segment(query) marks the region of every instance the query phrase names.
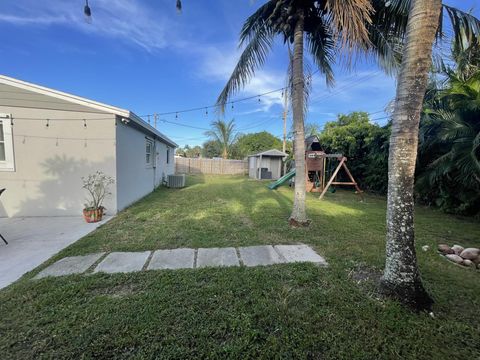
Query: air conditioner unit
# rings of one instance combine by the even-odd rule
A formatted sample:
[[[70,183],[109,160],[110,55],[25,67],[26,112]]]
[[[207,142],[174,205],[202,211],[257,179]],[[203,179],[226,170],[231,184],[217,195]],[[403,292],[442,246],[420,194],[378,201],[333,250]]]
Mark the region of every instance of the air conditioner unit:
[[[167,180],[167,186],[170,188],[181,188],[185,187],[185,174],[180,174],[182,175],[168,175]]]

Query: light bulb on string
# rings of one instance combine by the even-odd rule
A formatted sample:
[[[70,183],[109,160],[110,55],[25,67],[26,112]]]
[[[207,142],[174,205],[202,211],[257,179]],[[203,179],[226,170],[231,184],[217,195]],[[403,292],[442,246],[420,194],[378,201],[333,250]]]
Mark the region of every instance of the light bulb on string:
[[[50,124],[49,123],[49,119],[46,119],[46,126],[45,124],[46,128],[48,128]]]
[[[84,122],[84,128],[87,128],[87,124],[85,119],[83,120]]]

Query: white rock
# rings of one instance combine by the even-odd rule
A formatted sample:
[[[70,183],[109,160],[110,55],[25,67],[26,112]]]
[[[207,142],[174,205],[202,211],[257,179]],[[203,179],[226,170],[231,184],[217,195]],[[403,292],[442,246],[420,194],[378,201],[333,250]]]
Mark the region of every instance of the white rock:
[[[459,256],[455,254],[448,254],[444,256],[449,260],[458,264],[461,264],[463,261],[463,259]]]
[[[429,245],[424,245],[423,247],[422,245],[422,250],[425,252],[429,250],[430,246],[429,248]]]
[[[460,255],[460,253],[465,249],[462,246],[458,245],[454,245],[453,247],[452,245],[452,250],[454,250],[454,252],[456,255]]]
[[[451,247],[445,244],[439,244],[438,246],[438,250],[443,254],[453,254],[454,252],[451,248]]]
[[[465,248],[460,254],[461,257],[465,259],[473,260],[479,257],[480,255],[480,249],[476,248]]]
[[[470,267],[475,264],[470,260],[466,259],[464,259],[462,264],[465,266]]]

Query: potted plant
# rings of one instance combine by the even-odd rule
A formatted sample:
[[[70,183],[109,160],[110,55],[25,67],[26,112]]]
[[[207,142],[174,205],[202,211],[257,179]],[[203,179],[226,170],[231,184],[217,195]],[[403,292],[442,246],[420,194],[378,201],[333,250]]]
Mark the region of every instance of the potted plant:
[[[104,199],[111,194],[108,189],[114,182],[113,178],[100,171],[98,171],[93,174],[88,175],[88,177],[82,177],[83,184],[83,188],[87,190],[89,197],[83,211],[83,216],[87,223],[91,223],[101,221],[104,214],[105,208],[103,204]]]

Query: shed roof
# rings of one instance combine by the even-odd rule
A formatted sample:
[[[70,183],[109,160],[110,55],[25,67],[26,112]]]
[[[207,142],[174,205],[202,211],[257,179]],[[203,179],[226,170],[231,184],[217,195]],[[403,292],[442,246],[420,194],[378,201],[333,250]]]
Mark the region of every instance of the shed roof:
[[[117,115],[128,119],[140,126],[143,129],[156,136],[169,145],[175,147],[179,146],[165,135],[150,125],[134,113],[128,110],[116,107],[91,100],[49,88],[34,84],[10,77],[4,75],[0,75],[0,87],[15,88],[21,91],[15,93],[28,97],[28,92],[46,96],[61,100],[61,103],[78,105],[84,107],[100,112]],[[3,103],[4,101],[0,105],[22,107],[21,99],[18,97],[10,99],[12,103]],[[32,103],[29,107],[35,107],[35,99],[29,99],[28,101]]]
[[[262,156],[271,157],[284,157],[288,156],[287,154],[283,152],[276,149],[272,149],[270,150],[269,150],[261,152],[254,154],[248,156],[251,157]]]

